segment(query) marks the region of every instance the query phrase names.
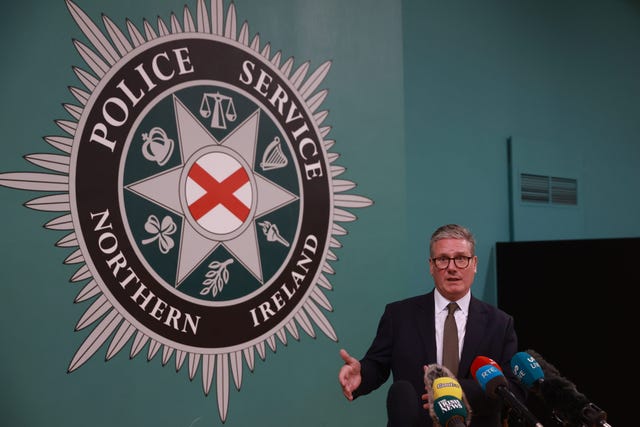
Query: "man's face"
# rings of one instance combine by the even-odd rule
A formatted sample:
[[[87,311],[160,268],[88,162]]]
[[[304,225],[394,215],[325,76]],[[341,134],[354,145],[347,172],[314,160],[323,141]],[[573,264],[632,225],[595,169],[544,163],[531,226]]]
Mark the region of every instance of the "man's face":
[[[477,256],[472,256],[470,244],[468,241],[461,239],[442,239],[435,242],[432,248],[431,255],[431,259],[429,260],[430,272],[434,280],[435,285],[439,292],[446,298],[454,301],[459,299],[467,293],[473,283],[477,267]],[[457,266],[453,259],[457,257],[471,257],[466,268],[461,268]],[[434,258],[442,258],[441,262],[445,265],[447,261],[444,258],[453,258],[448,263],[447,267],[441,269],[437,267]],[[461,259],[461,263],[466,262],[466,259]]]

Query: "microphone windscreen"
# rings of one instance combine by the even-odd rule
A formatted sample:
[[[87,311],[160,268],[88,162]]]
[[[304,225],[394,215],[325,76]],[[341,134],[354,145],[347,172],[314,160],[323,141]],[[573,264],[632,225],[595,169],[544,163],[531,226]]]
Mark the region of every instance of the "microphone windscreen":
[[[455,378],[455,376],[449,369],[444,366],[436,364],[432,364],[427,366],[425,373],[424,378],[425,385],[429,388],[431,388],[433,383],[437,378],[446,377]]]
[[[466,398],[464,391],[452,372],[446,367],[436,364],[430,364],[425,370],[424,378],[425,388],[427,392],[430,404],[429,411],[431,417],[436,423],[438,420],[434,403],[438,398],[458,399],[462,404],[467,414],[465,417],[467,425],[470,422],[472,414],[472,410]],[[451,427],[455,425],[452,421],[448,424]]]
[[[545,379],[540,388],[540,392],[544,400],[548,403],[555,409],[563,413],[572,414],[580,413],[582,409],[590,403],[586,396],[577,390],[575,385],[565,378],[560,376],[554,376]]]
[[[502,369],[499,364],[492,359],[488,357],[484,356],[477,356],[473,361],[471,365],[471,371],[473,376],[476,377],[476,374],[479,368],[487,365],[491,365],[502,372]]]
[[[606,412],[591,403],[585,395],[578,391],[576,385],[561,375],[557,368],[545,360],[538,354],[532,350],[526,351],[533,356],[538,362],[544,374],[544,381],[540,382],[537,388],[538,393],[547,406],[552,408],[554,415],[566,425],[604,426],[609,425],[606,421],[607,416]]]
[[[449,377],[441,377],[434,380],[433,385],[433,394],[434,400],[444,396],[450,396],[462,400],[462,389],[458,381],[453,378]]]
[[[429,397],[430,401],[433,401],[434,399],[433,391],[434,387],[433,383],[439,378],[447,377],[450,378],[455,378],[455,375],[447,368],[443,366],[436,364],[427,365],[427,369],[425,371],[424,378],[425,388]]]
[[[461,400],[450,396],[444,396],[435,400],[432,404],[436,418],[441,426],[447,426],[456,425],[452,422],[455,420],[459,420],[458,425],[465,425],[468,414],[466,407]]]
[[[525,352],[534,357],[540,366],[543,372],[545,377],[556,376],[561,376],[560,372],[555,366],[548,362],[539,354],[533,350],[530,349]]]
[[[496,388],[500,385],[506,385],[506,380],[502,372],[493,365],[486,365],[479,368],[476,372],[476,380],[480,385],[483,390],[490,396],[496,398]]]
[[[544,373],[537,360],[532,356],[526,352],[517,352],[510,361],[511,368],[513,373],[523,385],[530,389],[538,382],[542,379],[544,379]]]

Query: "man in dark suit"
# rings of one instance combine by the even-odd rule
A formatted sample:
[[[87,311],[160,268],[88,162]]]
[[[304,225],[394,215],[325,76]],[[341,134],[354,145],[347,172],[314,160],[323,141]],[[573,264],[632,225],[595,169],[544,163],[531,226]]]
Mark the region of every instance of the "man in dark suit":
[[[518,350],[517,337],[512,316],[472,296],[470,291],[477,269],[477,257],[475,253],[475,239],[469,230],[459,225],[449,224],[438,228],[431,236],[429,266],[436,288],[429,293],[388,304],[380,320],[375,338],[364,357],[359,361],[342,349],[340,355],[345,363],[340,369],[338,378],[345,396],[349,401],[369,393],[384,384],[391,373],[394,378],[387,399],[388,427],[408,426],[429,427],[434,425],[428,409],[431,403],[425,390],[424,376],[426,365],[437,364],[443,366],[443,330],[449,302],[457,302],[458,308],[454,313],[458,332],[459,364],[453,367],[471,410],[470,427],[499,427],[509,418],[501,402],[488,396],[471,374],[471,364],[478,355],[488,357],[500,365],[513,394],[524,402],[526,398],[526,391],[511,372],[510,360]]]

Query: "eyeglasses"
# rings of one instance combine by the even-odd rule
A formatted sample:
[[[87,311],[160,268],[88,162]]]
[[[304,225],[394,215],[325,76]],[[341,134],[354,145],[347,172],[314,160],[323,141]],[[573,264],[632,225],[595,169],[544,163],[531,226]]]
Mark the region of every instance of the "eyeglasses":
[[[442,256],[443,257],[431,258],[431,261],[435,264],[436,268],[442,270],[448,268],[452,260],[454,261],[454,265],[458,268],[463,269],[469,267],[470,260],[474,257],[466,256],[457,256],[453,258],[446,257]]]

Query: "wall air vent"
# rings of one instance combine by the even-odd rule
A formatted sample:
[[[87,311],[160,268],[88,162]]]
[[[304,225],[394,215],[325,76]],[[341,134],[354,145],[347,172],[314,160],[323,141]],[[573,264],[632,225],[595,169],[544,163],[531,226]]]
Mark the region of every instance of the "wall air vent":
[[[549,177],[547,176],[528,174],[521,174],[521,200],[526,202],[549,203],[550,199],[549,192]]]
[[[577,205],[577,180],[570,178],[551,177],[542,175],[521,173],[520,178],[521,201],[526,202],[559,205]]]
[[[551,200],[552,204],[577,205],[577,179],[551,177]]]

